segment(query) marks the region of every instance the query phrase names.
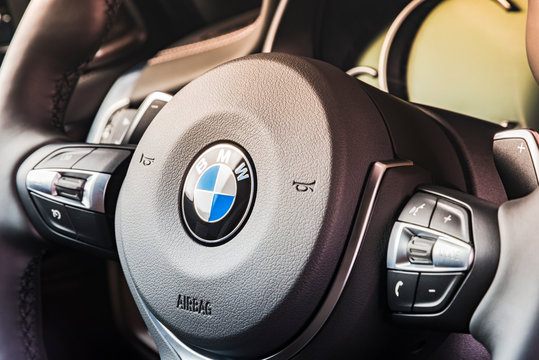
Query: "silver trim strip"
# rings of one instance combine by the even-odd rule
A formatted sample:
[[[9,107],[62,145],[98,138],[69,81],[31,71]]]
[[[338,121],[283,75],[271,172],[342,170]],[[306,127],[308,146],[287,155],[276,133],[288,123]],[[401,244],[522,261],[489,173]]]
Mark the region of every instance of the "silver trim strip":
[[[38,193],[47,195],[56,196],[56,190],[55,185],[61,176],[61,174],[56,171],[49,171],[33,170],[28,173],[26,180],[27,189]]]
[[[343,291],[351,272],[366,234],[379,189],[386,171],[391,168],[413,166],[413,162],[402,160],[388,162],[378,162],[374,163],[367,180],[354,226],[353,234],[358,233],[358,237],[351,237],[346,247],[343,258],[337,272],[335,280],[332,284],[328,295],[325,299],[320,309],[306,329],[292,342],[280,351],[264,359],[287,359],[291,358],[304,348],[320,330],[327,320],[335,307]],[[182,342],[160,322],[153,315],[147,307],[143,305],[152,322],[161,335],[175,350],[182,360],[188,359],[207,360],[207,358],[199,354]]]
[[[156,318],[146,306],[143,302],[141,302],[147,313],[150,319],[157,329],[162,337],[167,341],[177,354],[182,360],[213,360],[198,353],[192,349],[182,342]]]
[[[345,250],[343,258],[340,265],[335,279],[331,286],[329,293],[318,312],[302,334],[291,343],[287,347],[276,354],[266,359],[287,359],[291,358],[307,345],[320,330],[329,317],[337,303],[343,291],[351,272],[367,231],[374,206],[383,177],[388,169],[399,167],[413,166],[413,162],[404,160],[389,162],[378,162],[374,163],[368,178],[366,184],[359,208],[358,213],[352,234],[356,233],[359,227],[358,236],[350,239]]]
[[[348,70],[346,73],[351,76],[356,77],[362,75],[367,75],[372,77],[373,78],[377,78],[378,76],[378,70],[370,66],[358,66]]]
[[[506,0],[494,0],[507,11],[513,11],[518,9],[510,2]]]
[[[38,169],[29,171],[26,180],[26,188],[30,191],[57,202],[102,213],[105,213],[105,194],[108,183],[111,177],[110,174],[79,170],[69,169]],[[65,175],[85,179],[86,181],[84,187],[82,199],[80,202],[76,200],[58,196],[56,190],[56,184],[59,178]]]
[[[494,141],[502,139],[520,139],[526,142],[528,149],[529,149],[537,179],[539,179],[539,145],[538,147],[539,139],[539,133],[530,129],[517,129],[513,130],[509,130],[503,131],[496,133],[494,137]]]
[[[445,272],[467,271],[470,268],[474,258],[474,252],[472,247],[467,243],[432,229],[407,223],[397,221],[394,225],[392,230],[388,247],[387,258],[387,269],[432,273]],[[433,261],[433,265],[414,264],[410,263],[407,254],[407,245],[413,235],[419,235],[428,238],[436,239],[432,255]]]
[[[390,50],[397,33],[402,25],[418,6],[428,0],[413,0],[400,12],[391,25],[384,39],[380,52],[378,68],[378,74],[380,89],[386,92],[389,92],[388,86],[387,69]]]
[[[280,1],[276,9],[271,23],[268,29],[264,43],[262,49],[261,53],[268,53],[272,52],[274,43],[281,21],[286,9],[288,4],[288,0],[280,0]]]
[[[153,92],[147,96],[139,107],[129,127],[126,132],[122,137],[121,144],[128,144],[130,139],[131,138],[139,123],[143,116],[150,106],[152,102],[156,100],[160,100],[168,103],[172,99],[172,95],[166,93],[160,92]]]

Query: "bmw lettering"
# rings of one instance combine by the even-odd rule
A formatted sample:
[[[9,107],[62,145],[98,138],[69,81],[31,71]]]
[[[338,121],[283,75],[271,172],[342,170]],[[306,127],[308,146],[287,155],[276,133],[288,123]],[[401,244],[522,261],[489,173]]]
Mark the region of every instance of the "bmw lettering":
[[[196,157],[188,170],[181,193],[181,211],[185,226],[194,239],[205,244],[219,244],[232,238],[238,231],[246,220],[253,204],[255,188],[255,174],[251,161],[244,151],[238,146],[230,143],[219,143],[209,147]]]

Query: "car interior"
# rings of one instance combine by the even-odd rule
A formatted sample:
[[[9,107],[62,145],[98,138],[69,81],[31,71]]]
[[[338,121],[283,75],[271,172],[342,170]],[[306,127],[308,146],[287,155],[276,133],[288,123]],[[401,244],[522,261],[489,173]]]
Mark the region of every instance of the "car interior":
[[[539,70],[539,0],[0,0],[0,291],[0,359],[417,359],[539,359]]]

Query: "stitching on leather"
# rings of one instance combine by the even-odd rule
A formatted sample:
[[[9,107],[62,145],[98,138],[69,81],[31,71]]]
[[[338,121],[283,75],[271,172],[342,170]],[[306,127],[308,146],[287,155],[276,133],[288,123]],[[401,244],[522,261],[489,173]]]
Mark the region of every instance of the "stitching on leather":
[[[19,321],[22,332],[25,354],[28,359],[37,360],[41,358],[41,355],[38,337],[39,332],[36,328],[38,307],[37,300],[38,296],[37,277],[37,273],[40,261],[40,257],[36,255],[29,263],[20,279],[18,294],[18,301]]]
[[[106,15],[105,31],[101,40],[103,40],[109,32],[112,27],[115,16],[120,6],[121,1],[117,0],[105,0],[106,6],[107,4]]]
[[[52,99],[53,103],[52,116],[52,123],[55,128],[63,128],[63,116],[64,114],[75,86],[80,76],[88,64],[91,59],[88,59],[78,65],[76,69],[62,74],[60,79],[55,83],[55,91]]]
[[[56,128],[63,129],[63,123],[65,112],[69,103],[71,96],[80,77],[92,59],[96,55],[93,51],[88,57],[72,70],[64,72],[55,84],[55,90],[52,99],[53,104],[51,117],[52,125]],[[105,38],[112,27],[114,18],[119,8],[121,1],[117,0],[105,0],[106,8],[105,12],[106,16],[104,32],[100,40],[100,44]]]

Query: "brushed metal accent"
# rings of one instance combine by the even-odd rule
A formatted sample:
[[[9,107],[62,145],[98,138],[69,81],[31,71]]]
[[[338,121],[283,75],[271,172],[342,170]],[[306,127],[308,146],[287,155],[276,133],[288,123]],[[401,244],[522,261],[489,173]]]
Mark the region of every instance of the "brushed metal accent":
[[[387,256],[387,269],[421,272],[445,272],[466,271],[470,268],[474,258],[474,252],[472,247],[467,243],[435,230],[421,226],[397,221],[394,225],[391,233]],[[416,235],[431,239],[436,240],[432,252],[433,264],[414,264],[409,262],[407,251],[407,245],[411,238]]]
[[[29,171],[26,180],[26,186],[29,191],[36,193],[51,200],[76,207],[103,213],[105,212],[105,194],[108,183],[111,177],[110,174],[79,170],[69,169],[38,169]],[[80,201],[59,196],[56,191],[56,183],[63,175],[85,179],[86,181],[84,186],[82,200]]]

